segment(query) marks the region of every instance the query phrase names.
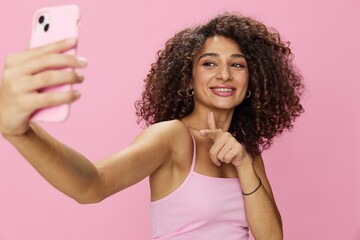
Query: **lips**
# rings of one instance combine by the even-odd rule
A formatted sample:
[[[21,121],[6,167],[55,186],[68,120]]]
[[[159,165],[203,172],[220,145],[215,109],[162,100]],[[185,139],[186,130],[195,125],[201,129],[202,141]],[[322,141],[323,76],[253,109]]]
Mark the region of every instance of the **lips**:
[[[231,86],[213,86],[215,87],[210,87],[210,91],[214,94],[218,96],[226,97],[231,96],[236,93],[236,88],[235,88]]]

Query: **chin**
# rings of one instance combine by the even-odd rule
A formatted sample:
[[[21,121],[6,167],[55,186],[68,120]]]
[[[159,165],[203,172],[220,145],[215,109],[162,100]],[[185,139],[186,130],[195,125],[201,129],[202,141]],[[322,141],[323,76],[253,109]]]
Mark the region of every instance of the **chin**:
[[[236,107],[242,103],[240,102],[236,103],[217,103],[213,104],[214,108],[216,108],[226,110],[231,110],[235,108]]]
[[[223,110],[231,110],[236,109],[234,108],[238,105],[214,105],[213,107],[214,109]]]

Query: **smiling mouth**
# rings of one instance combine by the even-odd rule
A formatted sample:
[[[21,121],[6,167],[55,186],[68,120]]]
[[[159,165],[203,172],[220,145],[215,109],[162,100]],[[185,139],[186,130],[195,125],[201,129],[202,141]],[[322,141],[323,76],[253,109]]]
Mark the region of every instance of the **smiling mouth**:
[[[219,92],[230,92],[234,91],[234,89],[228,88],[211,88],[211,90]]]
[[[214,87],[210,88],[210,91],[214,94],[218,96],[226,97],[231,96],[234,94],[235,94],[236,90],[235,88],[223,87]]]

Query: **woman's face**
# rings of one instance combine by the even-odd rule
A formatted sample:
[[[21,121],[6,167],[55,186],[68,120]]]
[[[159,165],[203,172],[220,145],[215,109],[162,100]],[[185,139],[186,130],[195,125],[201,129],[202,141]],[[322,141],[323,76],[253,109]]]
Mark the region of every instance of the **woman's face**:
[[[246,60],[237,43],[232,40],[222,36],[214,36],[206,40],[203,50],[198,53],[194,58],[192,74],[192,86],[195,92],[194,97],[194,103],[196,108],[202,107],[209,108],[212,110],[229,109],[233,109],[242,102],[246,94],[248,82],[248,70]]]

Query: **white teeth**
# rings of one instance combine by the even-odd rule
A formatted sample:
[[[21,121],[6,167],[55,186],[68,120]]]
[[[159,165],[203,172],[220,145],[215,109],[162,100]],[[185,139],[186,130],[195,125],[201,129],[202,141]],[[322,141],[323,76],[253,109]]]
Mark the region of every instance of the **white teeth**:
[[[213,88],[213,90],[220,92],[232,92],[233,90],[234,89],[226,88]]]

